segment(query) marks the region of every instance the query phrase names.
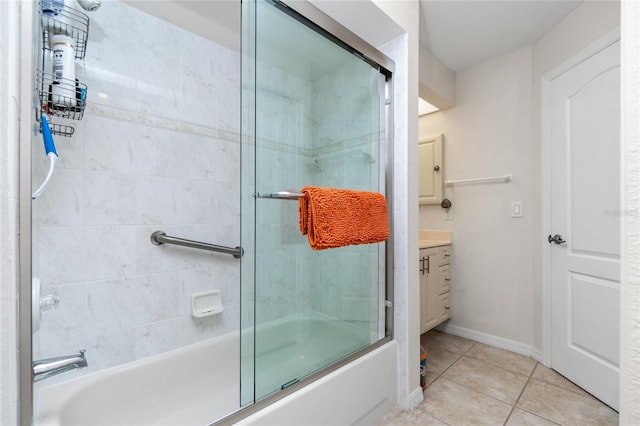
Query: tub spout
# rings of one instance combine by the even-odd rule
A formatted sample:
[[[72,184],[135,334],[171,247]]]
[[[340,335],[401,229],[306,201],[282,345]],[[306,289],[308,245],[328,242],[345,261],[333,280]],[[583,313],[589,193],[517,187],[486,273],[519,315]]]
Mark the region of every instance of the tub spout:
[[[82,368],[88,365],[85,356],[85,350],[80,350],[78,354],[57,357],[39,360],[33,362],[33,381],[36,382],[70,370]]]

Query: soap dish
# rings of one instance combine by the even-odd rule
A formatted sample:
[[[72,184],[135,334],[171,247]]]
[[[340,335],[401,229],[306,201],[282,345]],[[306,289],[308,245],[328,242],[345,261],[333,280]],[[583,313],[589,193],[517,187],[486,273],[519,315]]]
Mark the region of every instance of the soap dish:
[[[219,290],[214,290],[212,291],[192,294],[191,302],[192,308],[192,316],[195,318],[201,318],[218,314],[224,311],[222,304],[220,292]]]

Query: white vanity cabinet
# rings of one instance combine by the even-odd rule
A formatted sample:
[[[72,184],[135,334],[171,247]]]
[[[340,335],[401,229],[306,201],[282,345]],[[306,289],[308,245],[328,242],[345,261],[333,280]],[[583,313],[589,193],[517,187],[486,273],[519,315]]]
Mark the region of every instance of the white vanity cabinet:
[[[424,333],[450,318],[451,318],[450,291],[451,286],[450,259],[451,245],[444,245],[442,246],[424,248],[420,249],[419,259],[420,289],[420,334]]]

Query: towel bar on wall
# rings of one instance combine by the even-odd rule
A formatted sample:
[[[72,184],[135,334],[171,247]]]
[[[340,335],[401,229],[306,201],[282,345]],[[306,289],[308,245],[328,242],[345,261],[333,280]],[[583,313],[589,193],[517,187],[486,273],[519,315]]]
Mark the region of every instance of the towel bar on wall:
[[[154,231],[151,235],[150,239],[152,244],[156,245],[169,244],[193,248],[209,251],[229,254],[236,258],[240,258],[243,254],[243,249],[240,247],[229,247],[206,243],[180,238],[168,236],[162,231]]]
[[[456,184],[476,183],[495,182],[512,182],[512,174],[507,174],[503,176],[494,177],[480,178],[471,179],[451,180],[445,181],[445,186],[452,186]]]
[[[256,197],[259,198],[277,199],[294,200],[305,197],[306,195],[302,193],[298,192],[286,191],[278,191],[280,192],[266,193],[259,193],[261,192],[256,193]]]

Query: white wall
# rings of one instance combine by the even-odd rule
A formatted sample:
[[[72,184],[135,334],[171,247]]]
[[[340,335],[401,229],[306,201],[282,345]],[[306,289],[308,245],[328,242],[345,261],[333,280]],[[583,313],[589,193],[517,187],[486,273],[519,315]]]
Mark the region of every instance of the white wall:
[[[419,96],[440,109],[452,108],[455,104],[455,73],[450,69],[436,56],[428,49],[424,46],[420,44],[419,49]]]
[[[514,182],[464,185],[444,188],[444,197],[451,199],[453,220],[443,220],[443,209],[438,205],[420,207],[420,229],[447,229],[452,231],[452,318],[447,325],[495,336],[530,347],[532,343],[532,262],[531,225],[532,221],[531,104],[531,48],[524,48],[457,73],[456,82],[456,107],[424,116],[420,120],[420,136],[425,137],[444,133],[444,152],[443,171],[445,179],[461,179],[496,176],[512,173]],[[512,218],[509,213],[511,201],[524,201],[525,218]]]
[[[396,71],[394,85],[394,266],[394,283],[395,287],[394,302],[394,336],[398,343],[398,404],[404,408],[413,408],[421,401],[423,396],[419,383],[419,281],[418,270],[415,266],[418,262],[418,208],[414,201],[418,199],[417,180],[417,150],[418,128],[417,124],[418,108],[417,96],[418,92],[419,6],[416,1],[376,1],[377,5],[400,25],[406,31],[406,35],[401,36],[381,47],[384,52],[396,61]]]

